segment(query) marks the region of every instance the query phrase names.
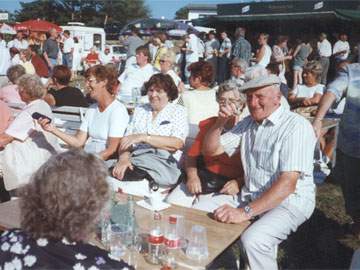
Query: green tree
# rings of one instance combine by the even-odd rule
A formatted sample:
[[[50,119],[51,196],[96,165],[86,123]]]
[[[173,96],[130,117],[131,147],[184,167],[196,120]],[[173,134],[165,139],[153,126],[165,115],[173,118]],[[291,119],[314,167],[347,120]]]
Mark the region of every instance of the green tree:
[[[139,18],[148,18],[150,14],[149,9],[145,4],[143,0],[36,0],[32,2],[20,2],[21,8],[20,10],[16,12],[16,21],[23,21],[36,18],[47,20],[59,24],[65,24],[70,21],[76,21],[83,22],[89,26],[103,26],[108,23],[126,24],[129,21]]]
[[[187,6],[185,6],[176,11],[175,15],[175,19],[188,19],[188,16],[189,10]]]

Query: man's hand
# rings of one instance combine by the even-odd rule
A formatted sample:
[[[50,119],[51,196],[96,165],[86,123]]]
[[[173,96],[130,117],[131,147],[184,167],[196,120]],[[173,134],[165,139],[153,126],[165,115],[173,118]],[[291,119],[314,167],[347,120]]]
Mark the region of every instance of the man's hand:
[[[133,144],[137,144],[145,141],[146,135],[142,134],[132,134],[134,135],[129,135],[122,138],[121,141],[119,148],[120,151],[125,151],[129,149]]]
[[[318,138],[322,135],[321,134],[322,123],[320,119],[315,118],[312,124],[312,126],[313,126],[316,137],[316,138],[320,139]]]
[[[236,181],[235,179],[228,181],[223,187],[220,191],[220,193],[231,195],[235,195],[240,192],[240,191],[237,179]]]
[[[191,176],[188,176],[186,184],[187,188],[191,194],[200,194],[202,192],[201,181],[197,174],[195,174]]]
[[[249,218],[246,214],[242,208],[234,208],[226,204],[214,210],[214,216],[216,220],[225,223],[241,223],[245,221],[249,220]]]

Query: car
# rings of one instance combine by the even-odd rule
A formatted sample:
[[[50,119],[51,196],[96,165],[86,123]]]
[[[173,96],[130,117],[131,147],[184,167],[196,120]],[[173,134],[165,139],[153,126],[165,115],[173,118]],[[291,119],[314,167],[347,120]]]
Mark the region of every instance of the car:
[[[122,62],[120,61],[126,60],[127,54],[127,50],[124,46],[115,44],[116,45],[113,44],[109,45],[105,45],[107,46],[105,47],[110,49],[110,54],[112,54],[117,62]]]

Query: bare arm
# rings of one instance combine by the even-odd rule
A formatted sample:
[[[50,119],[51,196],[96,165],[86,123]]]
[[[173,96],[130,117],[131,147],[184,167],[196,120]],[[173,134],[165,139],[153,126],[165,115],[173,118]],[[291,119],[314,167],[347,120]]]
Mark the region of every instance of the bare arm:
[[[295,57],[299,51],[301,46],[302,45],[298,45],[293,53],[293,57]]]
[[[319,103],[321,99],[322,95],[323,94],[317,93],[311,98],[305,98],[302,103],[302,105],[307,106],[311,106],[319,104]]]
[[[121,139],[120,137],[109,137],[107,143],[107,148],[101,152],[99,154],[102,159],[105,160],[109,159],[117,150],[120,143]]]
[[[137,144],[142,143],[148,144],[155,148],[157,148],[165,150],[172,152],[174,152],[180,149],[184,146],[184,142],[180,139],[176,137],[170,136],[151,135],[143,134],[132,134],[134,135],[125,136],[121,141],[119,149],[122,151],[128,150],[133,144]]]
[[[258,52],[256,56],[256,60],[255,58],[256,63],[259,63],[264,56],[265,54],[265,46],[262,46],[260,50]]]
[[[5,147],[7,144],[11,143],[14,139],[15,138],[5,133],[1,134],[0,135],[0,149]]]
[[[252,216],[259,215],[276,207],[285,199],[291,194],[295,191],[297,181],[299,176],[299,172],[283,172],[274,183],[267,191],[263,193],[261,197],[254,201],[249,204],[252,209]],[[240,223],[249,220],[251,217],[246,214],[242,208],[233,208],[228,205],[224,205],[217,209],[214,213],[216,219],[222,222],[229,223]]]
[[[320,137],[322,124],[321,122],[324,117],[331,106],[336,99],[336,97],[332,92],[328,91],[322,97],[316,114],[313,123],[313,127],[315,131],[315,133],[318,139]]]
[[[78,130],[75,136],[67,134],[68,133],[63,132],[57,128],[51,123],[50,124],[48,119],[39,118],[38,122],[42,127],[44,130],[53,134],[71,146],[78,148],[84,146],[88,137],[87,133],[80,130]]]

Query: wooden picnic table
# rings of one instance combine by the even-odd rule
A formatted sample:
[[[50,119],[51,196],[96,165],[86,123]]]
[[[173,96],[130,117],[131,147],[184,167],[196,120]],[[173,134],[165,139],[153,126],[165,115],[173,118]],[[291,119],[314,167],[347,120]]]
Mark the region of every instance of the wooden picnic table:
[[[178,269],[204,269],[211,264],[212,261],[234,242],[238,239],[241,234],[247,227],[251,223],[247,222],[239,224],[226,224],[218,222],[211,218],[209,213],[193,209],[172,205],[172,206],[160,212],[165,220],[169,215],[174,214],[185,216],[185,223],[186,235],[190,235],[191,226],[196,224],[204,226],[207,230],[207,236],[209,255],[207,259],[200,263],[195,263],[186,258],[184,251],[180,250],[177,256]],[[7,229],[20,227],[20,210],[19,203],[20,199],[16,199],[0,204],[0,229],[4,230]],[[148,232],[151,224],[152,212],[135,204],[136,221],[139,227],[140,232]],[[138,256],[137,269],[160,269],[160,265],[152,265],[146,262],[143,256]],[[91,242],[103,248],[103,247],[97,238],[93,238]]]

